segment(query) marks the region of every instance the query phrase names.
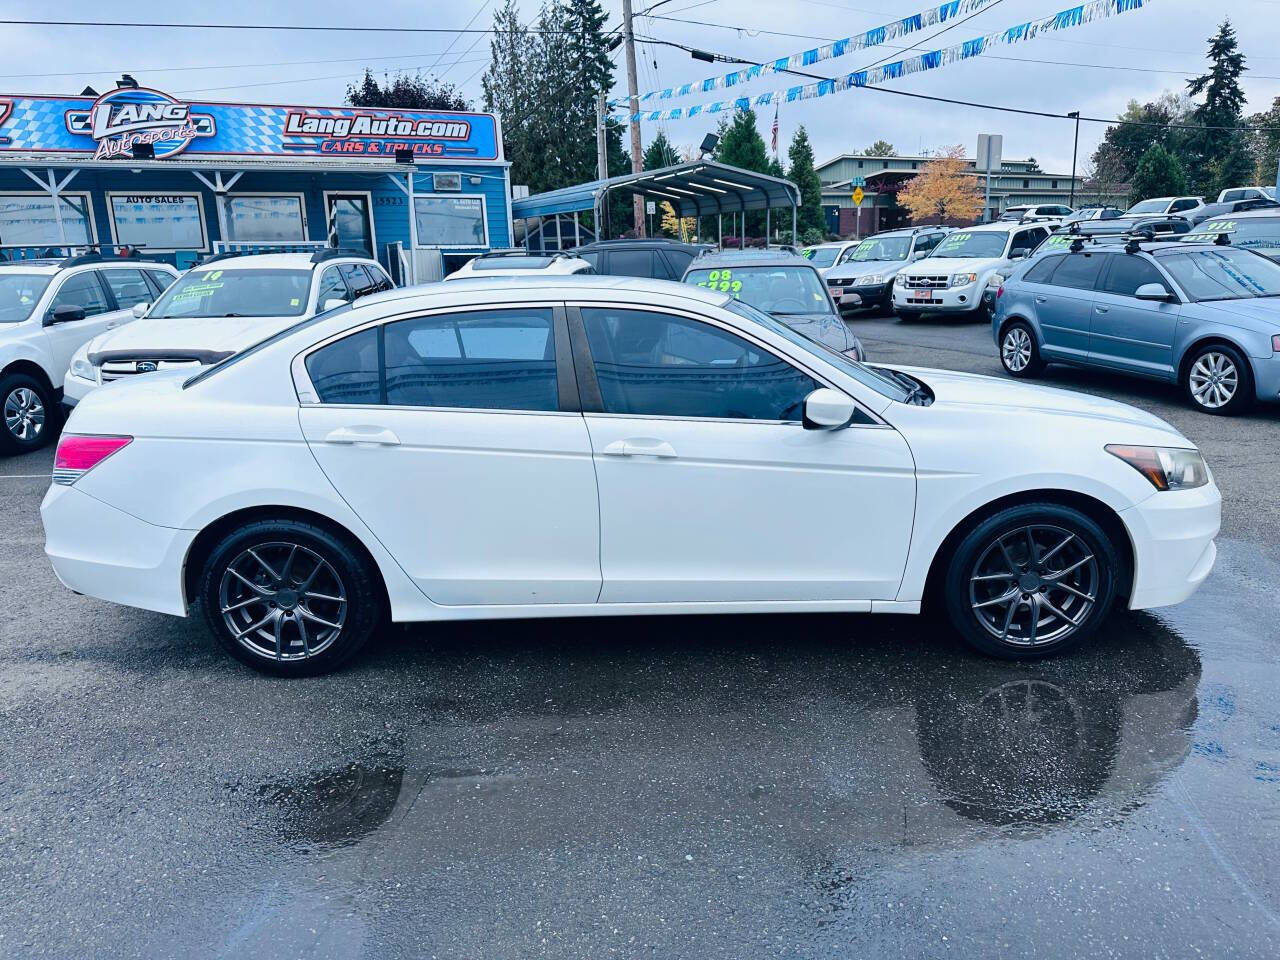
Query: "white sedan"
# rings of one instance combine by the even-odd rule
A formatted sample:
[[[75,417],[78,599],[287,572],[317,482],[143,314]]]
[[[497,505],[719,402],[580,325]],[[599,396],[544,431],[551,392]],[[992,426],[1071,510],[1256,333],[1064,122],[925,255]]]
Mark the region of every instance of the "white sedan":
[[[1116,601],[1135,609],[1177,603],[1195,590],[1213,567],[1221,497],[1198,451],[1169,424],[1127,405],[1043,387],[944,371],[868,367],[824,348],[757,310],[718,292],[630,278],[487,279],[395,291],[307,320],[201,373],[166,371],[94,392],[74,411],[58,448],[53,484],[42,505],[47,554],[65,585],[93,597],[204,621],[230,654],[262,670],[289,675],[319,672],[348,660],[384,619],[414,621],[590,615],[840,611],[914,614],[937,602],[960,633],[983,652],[1017,659],[1059,652],[1091,635]]]

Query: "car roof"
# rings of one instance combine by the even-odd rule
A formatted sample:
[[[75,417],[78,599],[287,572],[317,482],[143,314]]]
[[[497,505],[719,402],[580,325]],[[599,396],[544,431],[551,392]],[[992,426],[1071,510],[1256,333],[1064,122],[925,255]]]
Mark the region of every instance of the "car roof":
[[[689,266],[689,270],[708,268],[723,264],[750,266],[805,266],[816,270],[811,261],[801,255],[774,249],[749,249],[747,250],[728,250],[716,252],[704,253],[694,260]]]
[[[600,292],[613,293],[628,290],[666,295],[676,295],[713,306],[723,306],[733,298],[726,294],[665,280],[609,275],[577,274],[573,275],[519,275],[473,276],[465,284],[437,282],[400,288],[362,297],[358,302],[359,307],[416,297],[471,298],[482,301],[487,294],[509,295],[515,289],[551,299],[572,299]]]
[[[82,255],[68,258],[35,258],[11,261],[0,261],[0,270],[13,270],[18,272],[54,275],[65,270],[89,268],[96,269],[118,267],[123,268],[160,269],[171,272],[178,273],[172,265],[158,261],[135,258],[101,257],[90,255]]]
[[[0,270],[12,270],[17,272],[53,275],[60,271],[62,260],[46,259],[42,258],[25,260],[0,262]]]
[[[1280,205],[1249,209],[1232,213],[1232,219],[1254,219],[1275,218],[1280,217]],[[1231,204],[1225,203],[1220,206],[1227,206]],[[1219,206],[1217,203],[1212,206]]]
[[[196,265],[195,269],[216,266],[217,269],[228,270],[255,269],[291,269],[310,270],[335,263],[348,262],[376,263],[371,256],[354,253],[328,257],[318,262],[313,262],[314,253],[306,252],[286,253],[241,254],[218,258],[209,258]]]
[[[626,238],[590,241],[565,252],[576,253],[582,251],[597,251],[627,247],[691,248],[702,249],[698,245],[685,243],[671,238],[659,237],[647,237],[643,238]]]

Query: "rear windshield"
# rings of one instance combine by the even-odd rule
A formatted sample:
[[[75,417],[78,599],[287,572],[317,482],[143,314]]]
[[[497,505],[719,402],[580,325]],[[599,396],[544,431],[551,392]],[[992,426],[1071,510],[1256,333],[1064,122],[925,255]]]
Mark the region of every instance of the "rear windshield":
[[[238,269],[226,270],[212,267],[190,271],[169,287],[149,313],[149,318],[200,318],[301,316],[306,311],[311,278],[311,270],[265,269]]]
[[[471,263],[471,268],[476,271],[510,269],[544,269],[552,263],[554,258],[547,256],[512,256],[508,257],[475,258]]]
[[[0,275],[0,324],[22,322],[30,317],[50,281],[51,276],[46,274],[30,274],[2,271]]]

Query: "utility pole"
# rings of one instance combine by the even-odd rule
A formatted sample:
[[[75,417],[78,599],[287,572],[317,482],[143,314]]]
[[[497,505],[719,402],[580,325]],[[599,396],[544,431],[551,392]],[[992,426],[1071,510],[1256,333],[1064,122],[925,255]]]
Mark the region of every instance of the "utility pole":
[[[639,122],[633,118],[639,111],[636,59],[632,18],[633,19],[631,0],[622,0],[623,28],[630,115],[630,148],[633,173],[641,173],[643,166],[641,135]],[[633,197],[633,207],[634,229],[639,236],[645,236],[645,211],[643,198],[638,194]]]
[[[1076,174],[1078,143],[1078,138],[1080,115],[1079,111],[1074,111],[1067,114],[1068,118],[1074,118],[1075,124],[1075,131],[1073,147],[1073,160],[1071,177],[1070,206],[1074,208],[1074,202],[1076,182]]]
[[[597,144],[598,180],[608,180],[607,101],[606,92],[601,92],[597,99]],[[609,198],[607,192],[595,212],[593,226],[597,239],[609,239]]]

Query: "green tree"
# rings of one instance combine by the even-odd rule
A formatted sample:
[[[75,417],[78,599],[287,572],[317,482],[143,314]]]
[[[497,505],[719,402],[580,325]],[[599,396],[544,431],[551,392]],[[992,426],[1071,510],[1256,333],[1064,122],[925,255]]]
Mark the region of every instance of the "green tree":
[[[673,146],[663,132],[659,131],[645,150],[642,161],[644,170],[652,170],[674,165],[680,162]]]
[[[870,157],[896,157],[897,155],[893,145],[882,139],[878,139],[874,143],[863,150],[863,155]]]
[[[788,150],[789,167],[788,177],[801,191],[801,203],[798,213],[798,225],[801,232],[808,230],[826,230],[821,203],[821,182],[815,169],[813,151],[804,126],[800,125],[796,130]]]
[[[367,67],[359,83],[347,86],[346,104],[359,107],[380,107],[421,110],[467,111],[472,109],[471,103],[453,86],[433,77],[400,73],[380,84]]]
[[[1185,194],[1187,190],[1187,179],[1185,171],[1178,159],[1160,144],[1153,144],[1142,157],[1132,178],[1130,189],[1130,204],[1153,197]]]
[[[490,44],[491,62],[482,79],[484,110],[497,114],[501,122],[505,156],[512,163],[511,180],[513,184],[532,186],[533,171],[530,154],[531,118],[527,97],[533,82],[534,66],[531,35],[520,21],[516,0],[505,0],[495,11]]]
[[[1192,188],[1207,195],[1233,183],[1222,184],[1218,179],[1218,171],[1223,169],[1222,162],[1238,138],[1245,99],[1239,80],[1246,68],[1244,55],[1239,52],[1235,33],[1229,21],[1224,21],[1210,43],[1208,56],[1211,63],[1209,71],[1188,81],[1187,92],[1194,97],[1203,93],[1206,100],[1192,111],[1192,121],[1202,128],[1188,132],[1186,148],[1182,153]]]
[[[722,122],[720,139],[715,156],[720,162],[761,173],[768,173],[770,167],[765,143],[757,129],[757,116],[753,110],[735,111],[730,121]],[[743,216],[745,228],[739,220],[739,231],[745,230],[747,236],[764,236],[765,214],[761,211],[748,213]]]
[[[1028,157],[1026,172],[1033,173],[1043,172],[1040,167],[1037,160],[1033,157]]]
[[[1263,184],[1272,184],[1276,182],[1278,165],[1280,165],[1280,97],[1275,97],[1269,110],[1252,114],[1245,120],[1250,127],[1271,129],[1255,129],[1248,132],[1246,142],[1254,167],[1252,178],[1253,182]]]
[[[561,176],[565,185],[589,181],[596,178],[597,159],[596,138],[598,94],[610,92],[614,81],[613,65],[607,49],[604,26],[608,17],[598,0],[562,0],[561,27],[566,30],[567,87],[554,92],[551,101],[554,110],[559,107],[560,155],[565,166]],[[627,171],[610,168],[615,175]]]
[[[1221,190],[1251,184],[1254,180],[1256,163],[1249,151],[1246,141],[1243,137],[1232,140],[1223,153],[1211,161],[1209,170],[1212,183],[1211,192],[1206,198],[1211,202]]]

